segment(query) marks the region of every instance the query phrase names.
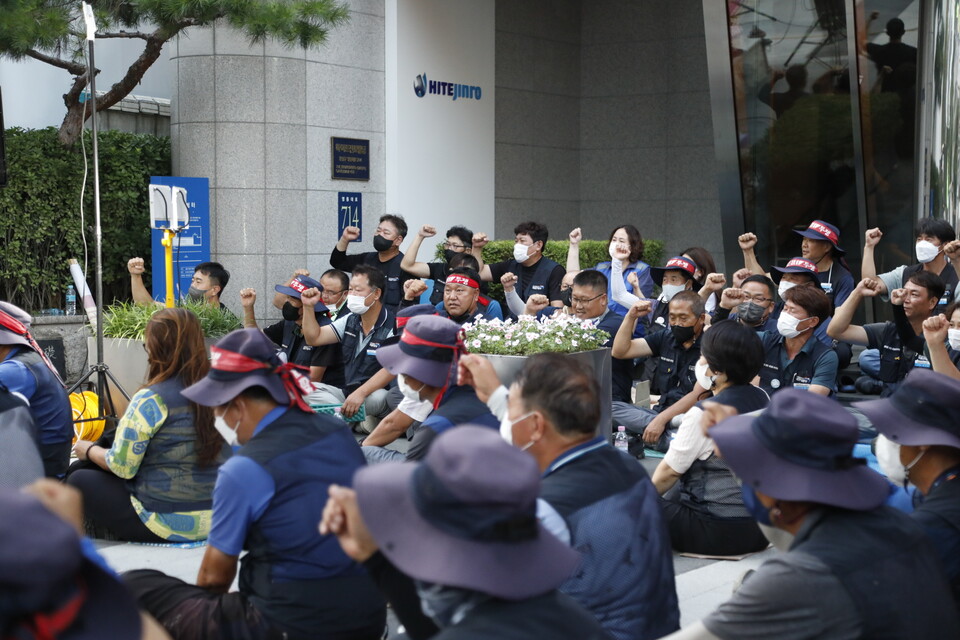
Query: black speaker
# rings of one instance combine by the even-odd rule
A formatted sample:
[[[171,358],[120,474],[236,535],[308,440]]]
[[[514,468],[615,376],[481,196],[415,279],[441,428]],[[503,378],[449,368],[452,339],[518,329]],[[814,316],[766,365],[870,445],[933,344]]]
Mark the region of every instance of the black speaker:
[[[3,121],[2,90],[0,90],[0,188],[7,186],[7,165],[5,149],[5,129]]]

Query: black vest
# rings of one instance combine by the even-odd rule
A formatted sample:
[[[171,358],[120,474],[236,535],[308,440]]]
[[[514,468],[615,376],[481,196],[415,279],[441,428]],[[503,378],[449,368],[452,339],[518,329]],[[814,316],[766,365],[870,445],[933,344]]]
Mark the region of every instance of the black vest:
[[[862,638],[918,639],[960,637],[960,625],[947,582],[937,556],[922,530],[904,514],[889,507],[882,507],[872,511],[860,512],[828,508],[807,517],[817,518],[808,529],[805,525],[791,547],[791,552],[798,551],[812,555],[827,565],[842,584],[854,603],[860,618]]]
[[[532,294],[541,294],[549,296],[549,280],[551,273],[559,264],[543,255],[535,266],[533,274],[525,282],[521,271],[522,267],[513,257],[506,262],[506,272],[510,272],[517,276],[516,290],[524,304]],[[508,308],[505,310],[511,318],[517,318]]]
[[[790,365],[793,370],[789,376],[781,367],[781,349],[785,348],[784,343],[785,339],[779,334],[769,332],[761,336],[765,352],[764,361],[760,371],[760,387],[768,393],[772,394],[784,388],[794,387],[805,388],[811,384],[813,377],[816,363],[822,355],[831,350],[812,335]],[[814,347],[809,353],[806,346],[812,343]]]
[[[294,321],[284,321],[281,348],[287,356],[288,362],[299,366],[310,367],[316,347],[309,345],[304,338],[299,326]]]
[[[363,333],[360,315],[354,314],[348,317],[341,342],[341,346],[344,364],[344,392],[346,396],[354,391],[382,368],[375,355],[376,349],[388,338],[392,335],[395,327],[393,313],[384,306],[364,352],[355,357],[355,351],[358,344],[362,341]]]
[[[385,263],[380,261],[378,252],[364,253],[364,263],[381,271],[384,275],[386,283],[381,303],[392,310],[396,311],[403,299],[403,291],[402,286],[405,279],[400,264],[405,254],[401,252],[393,259]]]

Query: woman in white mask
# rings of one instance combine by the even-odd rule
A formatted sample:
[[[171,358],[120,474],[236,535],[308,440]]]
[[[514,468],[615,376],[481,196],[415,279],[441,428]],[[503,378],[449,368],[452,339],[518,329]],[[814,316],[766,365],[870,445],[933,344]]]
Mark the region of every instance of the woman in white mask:
[[[717,323],[704,333],[701,345],[701,358],[696,367],[697,383],[708,391],[696,406],[687,412],[664,458],[653,473],[652,482],[662,496],[678,483],[680,488],[660,503],[670,532],[672,549],[683,552],[716,555],[737,555],[765,549],[768,542],[743,503],[740,487],[724,462],[715,456],[713,442],[701,429],[702,402],[708,400],[732,407],[741,414],[766,408],[770,396],[751,383],[761,369],[764,354],[760,338],[755,331],[734,321],[726,320]]]
[[[610,310],[624,316],[631,306],[640,299],[653,297],[654,286],[649,265],[642,260],[644,249],[644,242],[641,234],[635,226],[628,224],[613,229],[608,240],[608,252],[611,260],[598,263],[593,268],[604,274],[608,280],[608,306]],[[581,270],[579,247],[582,235],[579,227],[570,232],[566,269],[568,273]],[[615,279],[612,274],[619,274],[619,279]]]
[[[946,313],[930,317],[923,322],[923,334],[929,354],[930,363],[933,370],[960,381],[960,304],[954,302],[946,307]]]
[[[182,542],[206,539],[211,522],[212,494],[218,468],[229,456],[230,451],[216,429],[212,409],[187,400],[180,391],[204,377],[210,368],[199,320],[191,311],[181,308],[161,309],[153,315],[146,328],[144,345],[148,362],[147,383],[133,397],[118,425],[112,443],[79,440],[73,447],[78,459],[88,462],[68,475],[68,482],[83,492],[85,518],[100,533],[107,531],[119,539],[137,542]]]

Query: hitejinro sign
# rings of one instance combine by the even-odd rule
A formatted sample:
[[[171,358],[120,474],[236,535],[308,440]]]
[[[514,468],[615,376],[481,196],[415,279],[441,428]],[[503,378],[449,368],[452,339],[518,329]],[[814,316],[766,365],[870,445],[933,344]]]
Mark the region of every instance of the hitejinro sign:
[[[331,165],[332,179],[356,180],[369,181],[369,140],[331,137]]]

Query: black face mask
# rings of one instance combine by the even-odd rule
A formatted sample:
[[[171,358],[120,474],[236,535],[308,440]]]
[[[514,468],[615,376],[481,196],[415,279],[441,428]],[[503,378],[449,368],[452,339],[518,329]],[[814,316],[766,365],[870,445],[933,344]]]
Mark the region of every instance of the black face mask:
[[[291,302],[288,301],[284,303],[282,309],[282,316],[284,320],[289,321],[295,321],[299,319],[301,309],[293,305]]]
[[[695,334],[695,327],[693,326],[685,327],[683,326],[671,325],[671,331],[675,340],[679,344],[683,344],[693,339]]]
[[[751,301],[747,301],[739,304],[737,308],[737,318],[744,324],[750,326],[755,326],[760,324],[766,311],[766,308]]]
[[[572,308],[572,288],[568,288],[560,291],[560,298],[564,306]]]
[[[449,264],[451,260],[452,260],[454,256],[459,255],[458,253],[452,250],[448,249],[447,249],[445,250],[444,251],[444,260]]]
[[[378,235],[373,237],[373,247],[377,252],[381,252],[389,250],[393,245],[393,241]]]

